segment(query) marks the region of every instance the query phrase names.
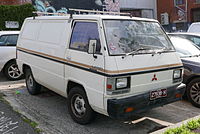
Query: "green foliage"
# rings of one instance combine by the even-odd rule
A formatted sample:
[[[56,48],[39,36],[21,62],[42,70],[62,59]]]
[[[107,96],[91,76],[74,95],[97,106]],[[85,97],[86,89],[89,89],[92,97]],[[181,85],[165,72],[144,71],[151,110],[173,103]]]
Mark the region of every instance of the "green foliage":
[[[22,25],[25,18],[30,17],[32,16],[32,12],[35,10],[32,4],[26,4],[22,5],[16,5],[12,6],[8,5],[0,5],[0,30],[20,30]],[[18,29],[7,29],[5,26],[5,21],[18,21],[20,26],[20,28]]]
[[[174,128],[170,129],[165,132],[164,134],[181,134],[183,133],[188,134],[186,133],[191,131],[190,130],[189,131],[185,125],[180,126],[182,127]]]
[[[189,121],[186,125],[183,125],[180,127],[169,129],[168,130],[163,133],[165,134],[197,134],[191,131],[197,129],[199,129],[200,127],[200,119],[197,120],[193,120]]]
[[[200,123],[199,122],[200,118],[199,120],[192,120],[187,123],[187,127],[191,130],[192,130],[196,129],[200,127]]]

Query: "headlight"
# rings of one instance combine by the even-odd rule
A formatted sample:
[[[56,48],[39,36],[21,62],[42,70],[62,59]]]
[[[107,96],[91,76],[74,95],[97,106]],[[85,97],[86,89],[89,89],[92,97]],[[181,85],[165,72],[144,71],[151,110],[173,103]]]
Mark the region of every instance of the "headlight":
[[[107,78],[107,84],[106,86],[107,94],[111,95],[115,94],[119,94],[126,93],[130,91],[130,77],[124,77],[122,78]]]
[[[182,71],[184,70],[180,69],[177,69],[173,71],[173,83],[181,82],[182,80]]]
[[[173,79],[180,79],[182,74],[182,70],[180,69],[176,70],[174,70],[173,77]]]
[[[128,78],[118,78],[116,81],[116,88],[119,89],[126,88],[128,84]]]

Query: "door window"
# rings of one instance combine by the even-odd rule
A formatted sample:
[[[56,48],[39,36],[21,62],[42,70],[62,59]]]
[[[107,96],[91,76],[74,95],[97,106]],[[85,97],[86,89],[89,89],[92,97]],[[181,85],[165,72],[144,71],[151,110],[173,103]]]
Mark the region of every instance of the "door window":
[[[18,35],[4,35],[0,36],[0,46],[16,46],[17,43]]]
[[[88,51],[89,41],[92,40],[97,40],[96,53],[100,53],[101,47],[100,40],[99,36],[98,27],[97,23],[93,22],[76,22],[74,27],[72,35],[70,44],[70,48],[73,49],[86,52]]]
[[[196,45],[200,46],[200,38],[198,37],[193,37],[193,40]]]

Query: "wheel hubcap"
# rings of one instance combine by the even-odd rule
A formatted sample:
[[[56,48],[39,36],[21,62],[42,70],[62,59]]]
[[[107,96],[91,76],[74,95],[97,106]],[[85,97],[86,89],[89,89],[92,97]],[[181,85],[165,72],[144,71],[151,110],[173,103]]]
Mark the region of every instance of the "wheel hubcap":
[[[80,118],[83,117],[86,111],[85,102],[82,96],[77,94],[73,96],[72,99],[72,103],[71,104],[72,110],[75,116]]]
[[[200,83],[196,83],[191,87],[190,94],[191,98],[195,103],[200,104]]]
[[[16,79],[20,77],[21,75],[21,73],[18,68],[16,64],[12,64],[8,69],[8,75],[12,78]]]
[[[31,75],[29,75],[27,81],[27,83],[30,89],[31,88],[33,87],[33,79]]]

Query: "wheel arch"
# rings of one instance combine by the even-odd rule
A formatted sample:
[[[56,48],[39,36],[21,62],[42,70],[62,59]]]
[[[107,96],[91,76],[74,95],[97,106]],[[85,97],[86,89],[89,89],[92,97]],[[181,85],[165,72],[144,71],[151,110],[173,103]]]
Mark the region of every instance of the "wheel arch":
[[[67,84],[67,87],[66,92],[68,97],[69,93],[72,89],[72,88],[77,86],[81,88],[82,88],[86,95],[87,95],[87,94],[83,85],[77,82],[70,80],[69,80]]]
[[[29,65],[25,64],[22,65],[22,70],[25,75],[26,70],[25,72],[26,69],[31,69],[31,67]]]
[[[2,71],[4,72],[5,71],[5,67],[10,63],[12,62],[16,62],[16,59],[14,58],[12,59],[11,59],[5,63],[5,65],[3,67]]]
[[[194,75],[187,79],[188,80],[184,83],[187,85],[193,80],[197,78],[200,78],[200,74],[198,75]]]

